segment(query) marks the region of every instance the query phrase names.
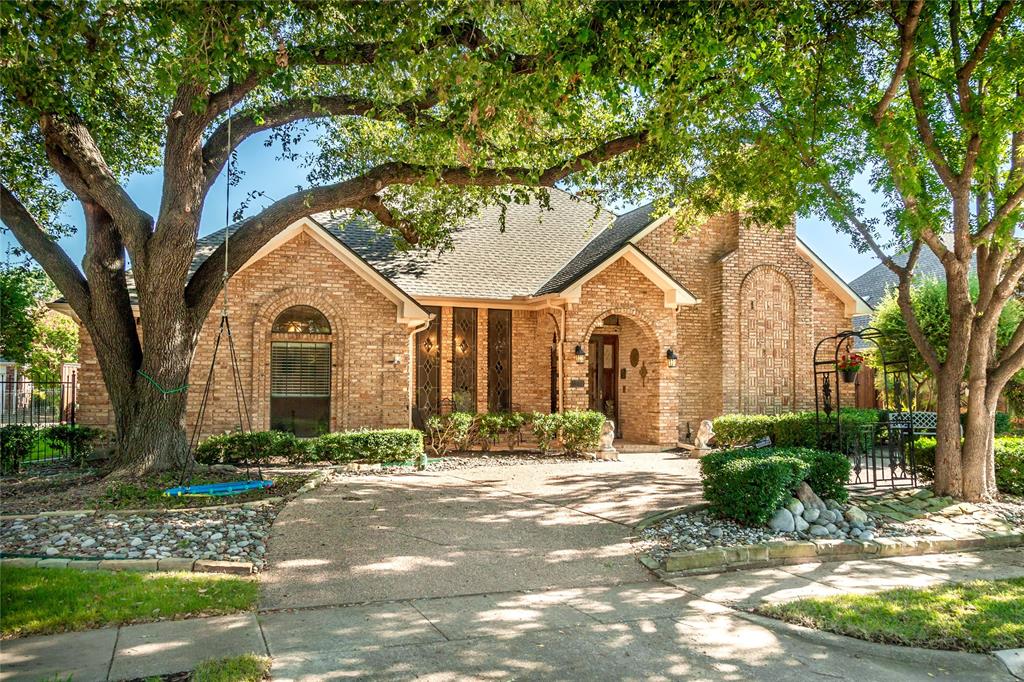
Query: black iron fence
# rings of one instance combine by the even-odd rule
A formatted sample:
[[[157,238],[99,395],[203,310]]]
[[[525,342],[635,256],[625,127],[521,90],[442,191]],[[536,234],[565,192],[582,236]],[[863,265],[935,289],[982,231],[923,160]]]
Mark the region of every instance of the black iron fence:
[[[37,435],[25,462],[44,462],[65,459],[71,455],[66,441],[48,437],[47,432],[49,427],[65,424],[76,424],[77,382],[73,375],[69,380],[48,382],[35,382],[25,379],[0,379],[0,427],[11,425],[22,425],[36,428]]]

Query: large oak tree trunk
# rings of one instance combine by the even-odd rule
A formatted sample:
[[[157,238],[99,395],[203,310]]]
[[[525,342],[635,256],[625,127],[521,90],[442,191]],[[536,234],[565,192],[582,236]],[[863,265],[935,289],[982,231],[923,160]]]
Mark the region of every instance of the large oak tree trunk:
[[[950,381],[941,376],[938,378],[937,417],[934,490],[936,494],[960,497],[962,489],[963,475],[961,458],[960,413],[960,380]]]

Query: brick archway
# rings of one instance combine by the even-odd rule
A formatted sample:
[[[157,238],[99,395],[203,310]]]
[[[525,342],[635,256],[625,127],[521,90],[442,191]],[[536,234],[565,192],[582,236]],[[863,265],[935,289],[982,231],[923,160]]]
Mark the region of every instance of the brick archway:
[[[330,430],[334,431],[343,428],[346,403],[344,388],[349,370],[345,361],[349,332],[346,319],[331,298],[314,288],[306,287],[293,287],[276,293],[261,303],[254,319],[252,333],[252,410],[253,428],[260,430],[270,429],[270,346],[273,338],[287,339],[293,336],[298,340],[302,340],[302,336],[287,334],[272,334],[271,328],[278,315],[288,308],[298,305],[311,306],[322,312],[330,324],[331,364]]]
[[[580,345],[589,355],[591,338],[609,316],[617,316],[621,322],[616,333],[618,350],[617,364],[614,368],[616,410],[623,440],[664,445],[676,442],[678,433],[678,422],[677,374],[675,369],[667,367],[666,352],[672,345],[672,339],[659,332],[660,328],[640,309],[624,306],[612,306],[603,310],[594,317],[579,340]],[[589,357],[588,362],[576,371],[584,378],[585,395],[589,395],[593,379]],[[596,359],[603,364],[604,358]]]

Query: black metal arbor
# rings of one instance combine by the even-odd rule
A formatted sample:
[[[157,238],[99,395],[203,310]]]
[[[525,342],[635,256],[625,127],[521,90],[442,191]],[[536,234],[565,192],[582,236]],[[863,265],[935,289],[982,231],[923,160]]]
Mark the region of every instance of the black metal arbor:
[[[850,458],[854,478],[852,485],[888,486],[917,485],[913,454],[916,421],[913,406],[913,385],[908,358],[903,353],[899,358],[887,357],[880,340],[884,335],[877,328],[867,327],[860,330],[849,330],[821,339],[815,347],[813,359],[815,384],[816,436],[818,448],[846,454]],[[883,405],[878,421],[866,424],[852,418],[842,419],[841,356],[873,349],[881,361]],[[871,344],[867,349],[857,347],[857,340]]]

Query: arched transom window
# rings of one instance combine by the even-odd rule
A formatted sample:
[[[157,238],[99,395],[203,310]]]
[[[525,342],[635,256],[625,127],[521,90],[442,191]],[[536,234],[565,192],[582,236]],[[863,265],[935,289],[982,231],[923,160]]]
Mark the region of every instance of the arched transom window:
[[[288,308],[278,315],[272,327],[274,333],[326,334],[331,334],[331,328],[328,320],[320,311],[313,307],[304,305],[296,305]]]

